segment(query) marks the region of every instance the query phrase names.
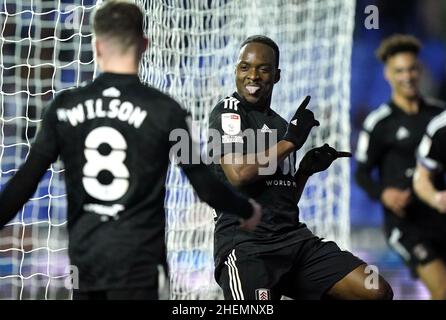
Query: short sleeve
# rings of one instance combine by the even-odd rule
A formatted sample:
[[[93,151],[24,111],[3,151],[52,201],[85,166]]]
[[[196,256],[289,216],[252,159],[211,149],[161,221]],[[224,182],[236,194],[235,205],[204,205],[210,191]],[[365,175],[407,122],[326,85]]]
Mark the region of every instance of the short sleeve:
[[[442,136],[446,138],[446,136],[444,133],[446,129],[441,130],[444,132],[437,132],[432,138],[426,133],[423,137],[418,147],[417,152],[417,158],[418,162],[431,171],[444,170],[443,164],[445,163],[444,141],[442,149],[441,146]]]
[[[368,167],[374,167],[381,157],[385,149],[385,136],[383,135],[386,131],[384,127],[384,120],[390,116],[392,111],[388,104],[384,104],[369,114],[364,121],[362,130],[360,132],[358,139],[357,147],[355,155],[357,162]]]
[[[432,119],[427,126],[425,135],[423,137],[417,149],[416,153],[417,161],[426,168],[431,171],[444,170],[444,166],[446,162],[446,157],[444,145],[446,137],[446,110]]]
[[[355,156],[356,160],[360,163],[373,167],[379,160],[381,158],[384,147],[384,144],[382,140],[375,129],[368,130],[364,127],[359,134]]]

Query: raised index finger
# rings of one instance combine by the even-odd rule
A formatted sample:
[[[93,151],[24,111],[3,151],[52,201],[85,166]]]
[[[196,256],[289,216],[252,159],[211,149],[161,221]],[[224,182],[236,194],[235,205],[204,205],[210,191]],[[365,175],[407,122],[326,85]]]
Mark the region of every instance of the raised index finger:
[[[308,95],[307,97],[306,95],[306,97],[298,108],[298,111],[302,111],[302,110],[306,109],[307,106],[311,98],[312,97]]]
[[[348,152],[341,151],[337,151],[337,158],[346,157],[352,157],[352,153]]]

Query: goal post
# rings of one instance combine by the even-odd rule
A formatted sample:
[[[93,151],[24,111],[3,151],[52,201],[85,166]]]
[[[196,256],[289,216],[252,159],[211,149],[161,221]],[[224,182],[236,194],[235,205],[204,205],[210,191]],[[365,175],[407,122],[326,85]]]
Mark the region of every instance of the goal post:
[[[310,148],[326,142],[339,150],[349,150],[349,102],[350,62],[355,6],[355,0],[317,0],[254,0],[250,1],[228,0],[135,0],[145,12],[145,29],[151,43],[140,67],[140,76],[143,81],[173,96],[193,115],[204,147],[209,113],[216,102],[235,91],[234,68],[240,43],[249,35],[264,34],[276,41],[280,49],[281,81],[275,86],[272,108],[288,120],[306,95],[312,95],[310,105],[321,125],[313,131],[303,149],[298,152],[298,160]],[[94,79],[95,69],[92,52],[90,16],[97,2],[93,0],[75,0],[23,1],[3,0],[0,11],[0,188],[4,185],[18,169],[28,154],[45,105],[61,90],[79,85],[84,81]],[[0,233],[0,299],[70,299],[71,291],[67,289],[68,269],[66,226],[66,200],[62,166],[58,162],[49,169],[32,198],[11,222]],[[166,238],[170,276],[171,299],[220,299],[221,293],[213,278],[213,211],[200,201],[184,176],[177,167],[171,166],[167,177],[165,202],[167,223]],[[309,181],[299,205],[301,217],[317,235],[336,240],[341,247],[349,248],[349,161],[336,161],[327,171],[313,176]]]

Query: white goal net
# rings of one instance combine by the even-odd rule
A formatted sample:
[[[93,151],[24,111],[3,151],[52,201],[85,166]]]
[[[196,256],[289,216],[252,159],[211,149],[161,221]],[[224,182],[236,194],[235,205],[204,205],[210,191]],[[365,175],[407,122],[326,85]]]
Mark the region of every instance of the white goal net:
[[[240,43],[249,35],[262,34],[269,36],[280,45],[282,78],[275,88],[272,106],[287,120],[307,94],[312,96],[310,106],[321,123],[299,154],[312,147],[327,143],[340,150],[349,150],[349,97],[350,63],[355,1],[317,0],[274,1],[266,0],[239,1],[234,0],[137,0],[145,12],[145,25],[150,44],[140,69],[141,80],[172,95],[191,112],[205,141],[208,114],[217,101],[234,92],[234,66]],[[0,11],[0,187],[7,182],[25,159],[39,122],[43,106],[59,91],[93,78],[94,68],[90,43],[91,33],[89,18],[96,1],[77,0],[25,1],[1,0]],[[56,163],[48,171],[34,196],[7,227],[0,232],[0,298],[18,299],[71,298],[71,292],[65,288],[68,261],[65,228],[66,217],[63,178],[63,169]],[[171,270],[171,299],[221,299],[220,291],[213,278],[213,215],[209,207],[199,201],[182,173],[173,166],[168,174],[166,199],[168,260]],[[330,169],[311,178],[300,204],[300,216],[316,234],[335,240],[343,247],[349,247],[349,163],[341,160],[334,163]]]
[[[83,81],[92,79],[94,68],[91,46],[91,32],[88,21],[95,4],[93,0],[74,3],[61,1],[23,1],[1,0],[0,13],[0,183],[2,187],[14,174],[27,156],[45,105],[59,92],[65,88],[77,86]],[[65,299],[71,297],[71,292],[66,289],[65,282],[68,270],[66,224],[66,202],[62,168],[59,162],[50,167],[32,198],[9,224],[0,233],[0,298],[13,299]]]

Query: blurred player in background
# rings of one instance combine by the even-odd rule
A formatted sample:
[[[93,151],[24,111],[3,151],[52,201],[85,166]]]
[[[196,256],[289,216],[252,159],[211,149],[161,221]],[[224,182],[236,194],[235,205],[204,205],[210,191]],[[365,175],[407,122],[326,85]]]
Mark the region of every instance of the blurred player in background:
[[[424,136],[417,151],[417,165],[413,180],[414,184],[414,189],[417,195],[430,206],[437,211],[438,219],[443,222],[440,227],[432,230],[435,231],[430,240],[436,255],[437,259],[432,262],[431,269],[436,274],[435,280],[439,283],[436,296],[439,298],[446,299],[446,272],[445,268],[446,260],[446,229],[444,221],[446,218],[446,192],[443,184],[437,181],[444,181],[446,166],[446,111],[431,120],[428,125]]]
[[[64,91],[57,95],[45,114],[41,127],[25,163],[5,187],[0,196],[0,228],[10,221],[35,191],[40,180],[51,163],[60,156],[64,163],[68,205],[69,256],[71,264],[79,269],[79,290],[74,290],[74,299],[158,299],[158,265],[166,265],[164,195],[170,148],[175,141],[169,141],[169,135],[172,130],[180,128],[187,132],[187,113],[173,99],[154,89],[143,85],[137,75],[140,60],[148,42],[143,33],[143,14],[136,5],[122,1],[108,1],[99,6],[93,18],[95,58],[102,73],[92,82],[82,87]],[[179,163],[200,197],[210,205],[218,209],[234,212],[242,221],[241,227],[251,231],[261,219],[261,208],[254,201],[238,194],[220,182],[204,164]],[[188,147],[192,145],[189,135]]]
[[[442,111],[441,104],[422,97],[419,91],[419,84],[421,73],[421,66],[418,56],[421,46],[420,42],[412,36],[397,34],[383,40],[376,53],[384,65],[384,75],[392,90],[391,100],[369,114],[365,120],[359,137],[356,156],[357,167],[355,175],[358,185],[364,189],[372,199],[380,200],[384,210],[384,230],[388,243],[404,260],[411,270],[414,276],[419,276],[426,285],[434,299],[445,299],[446,283],[446,269],[442,257],[446,252],[444,248],[438,246],[438,240],[446,244],[446,217],[440,215],[417,198],[412,189],[412,178],[416,163],[415,152],[429,121]],[[378,168],[378,178],[374,176],[373,170]]]
[[[310,150],[303,158],[296,173],[295,166],[295,152],[302,147],[313,127],[320,124],[306,107],[311,97],[305,99],[289,123],[270,108],[273,87],[280,80],[279,49],[274,41],[264,36],[253,36],[246,39],[241,45],[235,72],[236,92],[218,103],[211,113],[209,129],[220,133],[222,148],[215,150],[214,157],[221,159],[221,164],[214,165],[214,169],[222,180],[237,187],[241,192],[263,205],[263,219],[253,234],[237,229],[237,217],[222,210],[217,210],[214,251],[216,268],[215,277],[224,292],[225,299],[270,300],[280,299],[282,295],[295,299],[320,299],[324,298],[349,299],[391,299],[393,295],[391,288],[383,278],[379,277],[375,288],[367,288],[366,281],[365,263],[347,251],[342,251],[333,241],[326,241],[314,235],[299,219],[297,205],[307,180],[313,174],[327,169],[333,161],[340,157],[349,157],[350,153],[337,151],[327,145]],[[270,174],[261,173],[266,166],[274,162],[278,164]],[[259,161],[259,153],[269,154],[268,163]],[[247,132],[256,132],[253,140]],[[272,138],[275,133],[278,139]]]

